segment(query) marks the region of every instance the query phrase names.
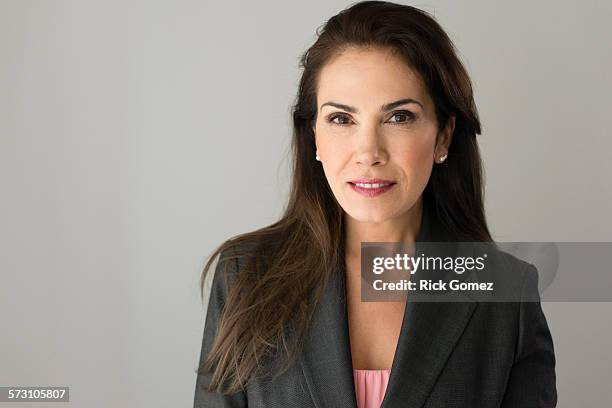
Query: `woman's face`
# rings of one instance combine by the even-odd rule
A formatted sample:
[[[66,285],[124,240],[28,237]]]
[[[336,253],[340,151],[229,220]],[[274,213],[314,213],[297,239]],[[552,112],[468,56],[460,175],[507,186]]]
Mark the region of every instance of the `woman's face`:
[[[317,118],[314,129],[316,145],[323,169],[331,189],[340,205],[349,216],[359,221],[377,223],[405,215],[419,199],[426,186],[436,159],[447,153],[454,127],[454,116],[449,120],[449,124],[437,140],[437,122],[433,103],[419,76],[397,56],[392,55],[390,51],[378,48],[363,49],[349,48],[324,67],[320,74],[317,92]],[[354,184],[357,179],[381,179],[393,183],[390,187],[376,189],[372,182],[360,188]]]

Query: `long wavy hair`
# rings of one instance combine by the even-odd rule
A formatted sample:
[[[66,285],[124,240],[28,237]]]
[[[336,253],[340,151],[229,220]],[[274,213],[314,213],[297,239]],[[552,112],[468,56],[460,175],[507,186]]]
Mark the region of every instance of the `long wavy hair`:
[[[256,375],[279,374],[286,370],[302,350],[303,339],[316,305],[330,276],[336,271],[339,246],[344,244],[343,211],[331,191],[321,166],[314,160],[315,150],[313,127],[317,112],[316,91],[319,74],[326,63],[348,47],[391,47],[420,75],[434,103],[439,130],[443,130],[451,113],[456,115],[455,129],[445,165],[435,166],[423,193],[424,199],[438,221],[460,241],[492,241],[486,222],[483,205],[483,182],[482,165],[476,137],[481,131],[470,79],[455,51],[454,45],[439,24],[426,12],[414,7],[382,1],[362,1],[344,9],[316,30],[317,40],[300,57],[301,79],[292,112],[293,128],[291,149],[292,159],[292,173],[290,195],[280,220],[266,227],[230,238],[212,252],[202,272],[201,289],[203,294],[205,277],[215,257],[219,256],[218,263],[227,266],[234,257],[245,260],[228,293],[211,350],[199,370],[213,373],[208,390],[230,394],[246,387],[248,381]],[[271,360],[283,362],[275,365],[264,363]]]

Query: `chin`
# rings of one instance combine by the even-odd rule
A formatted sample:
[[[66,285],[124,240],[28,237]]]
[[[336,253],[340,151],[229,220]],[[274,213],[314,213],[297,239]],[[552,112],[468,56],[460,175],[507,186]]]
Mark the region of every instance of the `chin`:
[[[390,219],[393,215],[390,211],[378,212],[374,212],[365,210],[359,211],[361,210],[355,210],[351,211],[346,211],[349,216],[355,220],[361,222],[374,223],[378,223],[386,221]]]

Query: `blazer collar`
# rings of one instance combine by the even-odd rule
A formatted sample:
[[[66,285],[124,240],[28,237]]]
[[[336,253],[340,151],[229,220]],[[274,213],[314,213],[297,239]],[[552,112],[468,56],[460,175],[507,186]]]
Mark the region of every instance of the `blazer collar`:
[[[380,408],[391,408],[395,407],[416,408],[423,406],[435,382],[474,311],[477,302],[415,302],[408,296],[398,342],[384,399]],[[314,312],[312,324],[305,340],[300,362],[310,393],[317,408],[331,407],[346,408],[356,408],[356,399],[349,337],[346,298],[344,245],[341,245],[337,272],[329,282]],[[442,227],[429,206],[423,205],[421,228],[417,238],[417,249],[420,241],[428,242],[454,241]]]

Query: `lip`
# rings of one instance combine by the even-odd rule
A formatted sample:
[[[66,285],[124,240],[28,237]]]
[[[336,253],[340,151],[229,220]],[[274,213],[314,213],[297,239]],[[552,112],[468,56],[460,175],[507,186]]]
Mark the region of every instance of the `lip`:
[[[379,196],[391,190],[396,183],[388,180],[374,179],[361,179],[354,181],[348,182],[348,183],[352,190],[363,196],[371,198]],[[376,184],[386,184],[385,186],[378,188],[363,188],[358,186],[353,182],[357,183]]]
[[[374,178],[363,178],[359,179],[351,180],[348,182],[354,184],[358,183],[373,184],[395,184],[395,182],[391,180],[380,179]]]

